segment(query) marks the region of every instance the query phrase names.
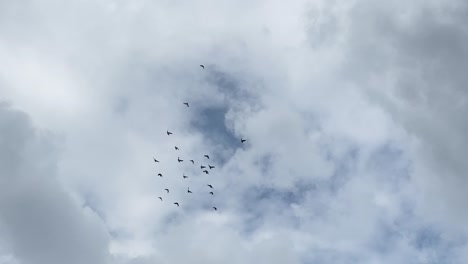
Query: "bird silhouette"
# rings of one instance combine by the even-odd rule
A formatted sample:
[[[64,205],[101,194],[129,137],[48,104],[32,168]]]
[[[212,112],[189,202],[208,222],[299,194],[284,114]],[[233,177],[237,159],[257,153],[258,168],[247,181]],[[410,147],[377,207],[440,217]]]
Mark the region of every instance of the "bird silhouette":
[[[189,103],[187,102],[182,103],[184,104],[188,107],[189,107]]]
[[[205,166],[201,165],[200,168],[202,169],[207,168]]]
[[[175,145],[175,150],[179,150],[180,149],[176,146]]]
[[[205,155],[203,156],[209,159],[209,155]]]
[[[214,187],[210,184],[206,185],[211,188],[212,190],[213,188]]]
[[[191,164],[194,164],[194,160],[189,160],[193,163]]]
[[[167,135],[172,135],[174,133],[167,131]]]
[[[215,210],[217,210],[217,208],[215,207],[212,208]]]
[[[193,192],[189,190],[189,187],[187,191],[188,193],[192,193]]]
[[[179,207],[179,203],[177,202],[175,202],[173,203]]]
[[[179,158],[181,157],[178,157],[178,161],[179,163],[184,161],[181,159]]]
[[[204,65],[200,65],[200,68],[201,66],[204,70],[205,69]]]
[[[212,169],[216,167],[214,166],[208,165],[209,167],[209,169]]]
[[[184,180],[185,178],[189,178],[187,177],[189,176],[183,175]]]
[[[156,159],[154,158],[153,158],[154,160],[154,162],[158,163],[160,161]]]
[[[159,178],[160,177],[163,177],[161,173],[158,173]]]
[[[163,201],[162,197],[157,197],[162,201]]]
[[[208,174],[210,173],[206,170],[204,170],[202,171],[206,174]]]
[[[214,193],[213,192],[209,192],[209,194],[214,195]]]
[[[247,139],[241,139],[241,143],[244,143],[246,140]]]
[[[166,188],[165,191],[166,189],[167,193],[169,193],[169,189]]]

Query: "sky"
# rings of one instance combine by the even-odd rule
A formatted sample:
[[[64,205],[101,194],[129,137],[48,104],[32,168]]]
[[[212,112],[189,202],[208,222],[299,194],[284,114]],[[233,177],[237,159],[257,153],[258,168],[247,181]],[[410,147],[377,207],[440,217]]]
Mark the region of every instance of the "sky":
[[[239,1],[217,0],[92,0],[0,1],[0,264],[124,264],[223,263],[316,264],[465,263],[468,258],[468,162],[468,116],[468,28],[468,3],[461,0],[418,0],[404,1],[346,0]],[[200,168],[201,164],[216,166],[205,175]],[[209,194],[211,183],[214,195]]]

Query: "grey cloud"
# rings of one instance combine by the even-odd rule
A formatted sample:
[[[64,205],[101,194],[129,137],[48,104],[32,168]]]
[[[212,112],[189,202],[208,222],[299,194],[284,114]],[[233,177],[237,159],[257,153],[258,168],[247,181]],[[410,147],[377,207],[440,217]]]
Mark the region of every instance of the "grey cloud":
[[[356,6],[350,14],[352,24],[349,36],[348,65],[355,65],[354,69],[348,73],[357,77],[348,77],[356,83],[362,82],[363,74],[372,74],[373,78],[388,84],[380,84],[374,81],[369,82],[366,89],[370,98],[382,105],[403,128],[422,143],[416,148],[418,155],[412,176],[414,183],[424,188],[429,196],[438,198],[421,201],[436,219],[445,215],[453,219],[452,223],[461,223],[466,221],[468,215],[461,213],[459,200],[466,200],[464,189],[468,186],[466,175],[468,168],[464,159],[468,145],[464,131],[468,130],[468,120],[463,114],[468,110],[465,102],[468,97],[466,86],[467,78],[463,71],[467,67],[468,51],[468,35],[465,29],[467,8],[466,3],[451,0],[449,4],[439,6],[431,2],[418,6],[408,5],[407,16],[404,20],[394,15],[396,5],[390,4],[390,8],[379,7],[367,1],[363,1],[360,5]],[[448,204],[447,210],[430,209],[426,206],[436,203]]]
[[[21,130],[2,129],[2,137],[9,138],[0,154],[2,167],[21,176],[14,182],[30,191],[20,201],[34,205],[33,200],[55,209],[47,214],[37,209],[39,223],[48,228],[63,222],[63,243],[54,243],[58,248],[73,243],[63,254],[86,262],[104,259],[108,241],[111,263],[397,263],[463,262],[466,255],[465,165],[466,97],[464,68],[466,59],[465,7],[456,1],[403,1],[391,2],[360,0],[352,2],[328,1],[273,3],[266,10],[262,2],[228,2],[86,1],[57,4],[53,1],[2,3],[0,22],[0,56],[5,62],[0,67],[0,92],[31,117],[40,127],[65,133],[65,151],[59,153],[50,142],[30,135],[38,132],[25,121]],[[31,173],[55,176],[100,217],[85,218],[72,204],[55,180],[41,175],[44,185],[22,185],[21,179],[32,180]],[[3,256],[13,251],[21,258],[36,256],[43,245],[31,238],[28,244],[19,235],[6,239]],[[197,166],[176,163],[178,154],[185,159],[194,158],[198,166],[207,151],[220,166],[207,175],[202,175]],[[2,237],[13,225],[21,215],[3,199],[5,219],[0,227]],[[186,195],[187,185],[203,194],[207,181],[215,186],[216,196]],[[33,230],[32,218],[22,219],[22,229]],[[27,166],[17,166],[22,153],[29,153]],[[172,190],[163,203],[157,200],[167,186]],[[111,231],[108,239],[97,224],[101,221]],[[239,145],[239,137],[247,137],[248,143]],[[217,212],[208,210],[214,203],[221,209]],[[164,179],[155,178],[156,172],[164,172]],[[190,175],[189,180],[181,180],[182,172]],[[152,162],[153,155],[162,161],[157,165]],[[181,209],[172,205],[175,200],[181,202]],[[167,138],[166,129],[172,130],[174,135]],[[75,253],[92,252],[75,258]],[[58,159],[60,172],[54,171]],[[190,101],[190,109],[181,104]]]
[[[0,142],[1,182],[2,190],[0,196],[0,221],[3,226],[6,237],[16,258],[25,263],[105,263],[107,259],[107,235],[104,227],[90,210],[86,211],[80,208],[58,183],[56,166],[58,161],[55,147],[51,137],[35,129],[32,125],[26,114],[9,108],[5,103],[0,108],[0,129],[1,133]]]

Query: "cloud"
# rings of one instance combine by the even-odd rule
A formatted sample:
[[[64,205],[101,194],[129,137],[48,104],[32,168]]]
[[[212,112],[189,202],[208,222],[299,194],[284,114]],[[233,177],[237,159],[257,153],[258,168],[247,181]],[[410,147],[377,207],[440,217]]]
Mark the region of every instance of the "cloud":
[[[458,225],[462,229],[467,218],[459,203],[466,198],[463,189],[468,185],[468,179],[464,176],[468,168],[463,161],[464,151],[468,143],[463,133],[468,124],[462,113],[466,110],[467,93],[465,88],[466,76],[459,71],[466,66],[468,50],[463,43],[468,42],[468,36],[462,25],[466,17],[467,5],[458,1],[451,1],[450,4],[440,6],[436,3],[429,2],[421,6],[409,6],[405,15],[395,17],[394,13],[366,2],[352,12],[353,22],[359,26],[352,26],[351,38],[361,38],[369,40],[371,35],[376,39],[381,39],[379,46],[363,41],[351,41],[349,63],[360,69],[349,73],[358,77],[349,77],[354,82],[361,82],[361,73],[366,72],[371,74],[366,91],[371,99],[376,101],[417,143],[409,145],[414,154],[414,171],[412,178],[416,186],[415,195],[427,210],[433,211],[428,215],[435,218],[450,218],[449,226]],[[391,8],[401,8],[392,4]],[[370,65],[379,65],[376,69]],[[365,22],[362,17],[367,17]]]
[[[467,216],[465,208],[468,166],[464,160],[468,143],[464,134],[468,127],[464,68],[467,60],[466,4],[458,0],[441,1],[293,1],[287,4],[279,1],[215,1],[189,2],[140,0],[131,2],[102,0],[59,4],[49,0],[0,4],[0,93],[24,115],[3,107],[6,127],[2,129],[2,164],[17,177],[5,194],[1,233],[8,237],[0,247],[4,256],[22,261],[51,257],[38,241],[44,234],[34,234],[34,218],[47,230],[61,225],[48,248],[66,247],[57,259],[67,262],[151,263],[155,262],[236,263],[462,263],[466,254]],[[199,170],[201,164],[217,166],[206,175]],[[30,211],[16,205],[18,200],[33,206]],[[36,178],[29,175],[42,175],[41,185],[30,185]],[[206,184],[213,184],[215,195],[209,195]],[[55,134],[47,137],[37,135],[46,130]],[[57,134],[61,135],[60,152],[56,147]],[[88,208],[84,212],[71,197]],[[30,165],[22,167],[26,155]],[[3,175],[1,181],[13,181]],[[190,102],[189,109],[181,103]]]
[[[107,246],[108,240],[105,228],[92,211],[81,208],[62,187],[56,177],[58,157],[53,135],[36,130],[27,115],[2,104],[0,109],[1,147],[1,183],[0,222],[4,231],[4,239],[14,255],[21,263],[105,263],[107,256]]]

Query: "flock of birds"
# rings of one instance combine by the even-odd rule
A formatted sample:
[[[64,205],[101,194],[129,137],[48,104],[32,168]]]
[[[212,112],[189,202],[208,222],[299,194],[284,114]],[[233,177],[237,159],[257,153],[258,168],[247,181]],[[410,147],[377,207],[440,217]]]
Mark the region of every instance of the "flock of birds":
[[[208,171],[206,166],[204,165],[200,165],[200,168],[204,174],[209,174],[209,171]],[[214,195],[213,189],[214,189],[212,185],[210,184],[206,184],[210,191],[207,194]],[[213,165],[207,164],[209,170],[211,170],[215,168],[215,166]],[[179,157],[177,159],[178,163],[184,162],[184,160]],[[173,133],[167,130],[166,132],[167,136],[171,136]],[[186,107],[190,107],[189,103],[187,102],[183,102],[183,103]],[[205,154],[204,156],[207,160],[211,159],[209,155]],[[192,192],[188,186],[187,191],[188,194],[192,194]],[[153,157],[153,159],[155,163],[159,163],[160,161]],[[167,195],[171,191],[167,188],[163,190],[165,190]],[[190,160],[189,160],[194,166],[196,162],[192,159]],[[184,174],[183,175],[183,179],[187,179],[189,177]],[[175,205],[180,206],[179,202],[175,201],[177,202],[172,203]],[[162,173],[158,173],[158,176],[162,178],[163,177]],[[245,139],[241,139],[240,142],[243,143],[247,140]],[[176,145],[174,150],[178,151],[179,149]],[[158,198],[162,201],[163,201],[163,197],[159,196]],[[216,206],[211,207],[215,210],[218,210]],[[205,69],[204,65],[200,65],[201,68]]]

